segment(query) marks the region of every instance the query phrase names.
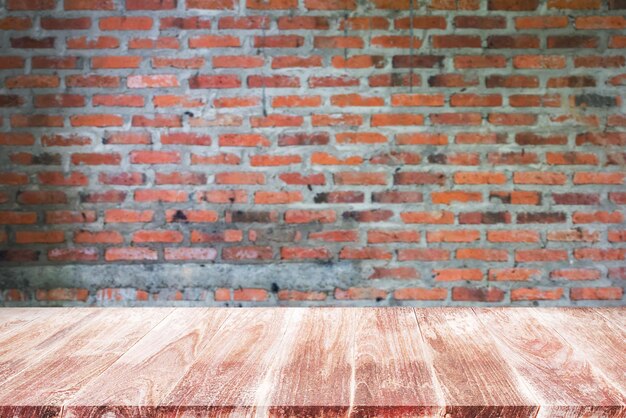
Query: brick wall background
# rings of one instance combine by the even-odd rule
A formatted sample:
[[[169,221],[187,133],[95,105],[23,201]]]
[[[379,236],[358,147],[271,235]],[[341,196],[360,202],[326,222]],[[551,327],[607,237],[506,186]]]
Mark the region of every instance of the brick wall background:
[[[149,303],[310,304],[622,304],[626,274],[625,173],[626,0],[1,0],[0,31],[0,302],[4,304],[145,304]]]

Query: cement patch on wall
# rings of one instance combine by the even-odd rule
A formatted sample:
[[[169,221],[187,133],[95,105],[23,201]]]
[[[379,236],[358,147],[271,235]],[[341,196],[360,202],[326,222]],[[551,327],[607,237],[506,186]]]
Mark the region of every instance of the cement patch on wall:
[[[339,297],[337,293],[354,287],[361,279],[363,266],[358,263],[343,262],[339,263],[242,264],[159,264],[20,266],[0,268],[0,289],[19,289],[25,299],[12,301],[6,290],[0,294],[0,306],[214,306],[333,306],[503,306],[512,304],[508,297],[500,301],[453,301],[449,296],[444,300],[396,300],[393,296],[394,290],[415,286],[415,281],[407,281],[400,286],[397,281],[383,280],[376,283],[377,290],[388,292],[386,297],[366,296],[361,300],[353,295],[345,298]],[[621,306],[622,300],[608,301],[582,301],[561,300],[557,301],[516,301],[515,306]],[[261,290],[268,293],[264,299],[232,300],[219,300],[217,294],[220,289],[229,292],[233,289]],[[328,294],[323,300],[290,300],[279,297],[280,291],[294,291],[315,294]],[[47,295],[42,299],[38,292],[55,289],[64,291],[84,290],[84,299],[70,293],[67,300],[54,300]],[[448,283],[439,286],[450,288],[461,284]],[[147,296],[142,301],[137,292],[142,292]],[[419,280],[419,286],[430,287],[427,283]]]

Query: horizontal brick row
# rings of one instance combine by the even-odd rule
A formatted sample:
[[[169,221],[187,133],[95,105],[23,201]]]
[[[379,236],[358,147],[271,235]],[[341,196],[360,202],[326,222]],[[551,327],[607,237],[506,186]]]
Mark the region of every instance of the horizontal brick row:
[[[36,301],[40,303],[53,304],[61,302],[87,303],[97,305],[123,304],[127,303],[140,304],[154,302],[192,302],[207,304],[227,305],[241,303],[258,303],[262,304],[281,303],[291,303],[324,304],[333,303],[340,304],[344,301],[377,301],[394,300],[401,303],[415,301],[440,303],[449,297],[452,302],[467,303],[479,302],[492,303],[505,302],[552,301],[561,299],[567,295],[573,301],[604,301],[619,300],[623,295],[623,289],[619,287],[577,287],[569,289],[569,294],[561,287],[550,288],[518,287],[506,292],[497,287],[473,288],[456,286],[451,288],[435,287],[404,287],[391,291],[369,287],[337,288],[333,291],[314,291],[278,290],[274,292],[259,288],[240,288],[236,289],[218,288],[213,291],[202,288],[188,288],[180,290],[166,288],[152,291],[132,288],[102,288],[93,293],[84,288],[55,288],[38,290],[34,293],[18,289],[7,289],[0,299],[8,303],[17,304],[21,302]]]

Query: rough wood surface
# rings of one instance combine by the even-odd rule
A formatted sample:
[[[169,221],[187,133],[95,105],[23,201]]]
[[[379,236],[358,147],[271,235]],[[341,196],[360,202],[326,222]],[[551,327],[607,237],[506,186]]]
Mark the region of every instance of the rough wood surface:
[[[262,308],[240,309],[195,308],[90,309],[0,309],[0,417],[203,417],[207,416],[442,417],[626,417],[626,309],[604,309],[578,308],[559,309],[509,308],[474,309],[468,308]]]
[[[496,341],[497,346],[507,359],[507,364],[511,366],[524,384],[539,401],[543,408],[542,414],[546,416],[557,416],[563,412],[577,416],[587,416],[592,413],[601,416],[612,416],[623,411],[626,399],[617,386],[606,377],[606,371],[589,357],[587,344],[573,344],[562,337],[560,327],[551,327],[540,321],[541,315],[536,314],[530,309],[521,309],[505,311],[498,309],[485,309],[480,312],[480,320]],[[568,321],[586,321],[585,328],[591,328],[596,326],[592,312],[587,312],[582,316],[569,313]],[[624,343],[622,339],[622,347],[613,347],[624,361]],[[602,342],[609,343],[608,339]]]

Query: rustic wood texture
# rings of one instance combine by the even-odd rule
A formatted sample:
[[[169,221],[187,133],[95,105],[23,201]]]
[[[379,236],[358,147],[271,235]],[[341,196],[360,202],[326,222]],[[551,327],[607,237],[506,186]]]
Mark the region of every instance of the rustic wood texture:
[[[451,308],[262,308],[240,309],[198,308],[84,309],[7,309],[0,309],[0,417],[192,417],[223,416],[288,417],[292,416],[355,417],[626,417],[626,309]]]
[[[231,311],[223,309],[197,308],[190,308],[173,312],[165,318],[148,334],[134,345],[106,370],[72,398],[80,400],[80,405],[73,405],[71,400],[66,410],[66,416],[89,416],[93,413],[103,413],[109,409],[119,414],[133,416],[139,416],[151,413],[160,402],[181,379],[218,331]],[[92,411],[81,405],[97,405],[99,409]]]
[[[426,355],[440,388],[443,398],[442,403],[454,417],[527,417],[536,415],[538,402],[519,381],[518,377],[507,363],[506,358],[494,349],[494,342],[471,309],[456,309],[434,308],[432,309],[416,309],[417,319],[422,337],[426,344]]]
[[[573,344],[560,336],[560,327],[550,327],[540,321],[541,316],[533,313],[531,309],[504,310],[498,309],[483,309],[478,315],[485,328],[493,337],[499,350],[507,358],[507,364],[513,368],[524,386],[528,388],[539,401],[542,406],[541,416],[557,416],[561,414],[570,414],[574,416],[587,416],[592,413],[601,416],[613,416],[624,413],[625,395],[606,377],[606,373],[597,362],[592,363],[585,344],[581,345]],[[584,315],[585,328],[596,326],[592,313],[588,312]],[[569,313],[568,321],[580,321],[582,316]],[[621,347],[615,347],[624,361],[624,339]],[[626,370],[622,361],[622,374]],[[603,343],[611,343],[606,338]]]
[[[408,416],[430,416],[442,414],[443,409],[437,406],[445,405],[441,391],[425,354],[426,347],[418,331],[418,324],[414,310],[410,308],[387,309],[383,308],[374,308],[361,311],[356,327],[356,334],[354,358],[356,382],[355,386],[354,403],[356,412],[369,411],[384,415],[391,411]]]
[[[0,395],[0,406],[22,406],[43,405],[53,407],[60,407],[89,381],[93,379],[107,369],[166,316],[172,310],[155,309],[151,308],[132,310],[116,308],[109,310],[95,310],[82,322],[73,322],[79,325],[67,333],[64,338],[46,339],[37,346],[48,344],[47,354],[41,355],[19,373],[6,381],[9,388]],[[9,411],[3,412],[10,416]]]

